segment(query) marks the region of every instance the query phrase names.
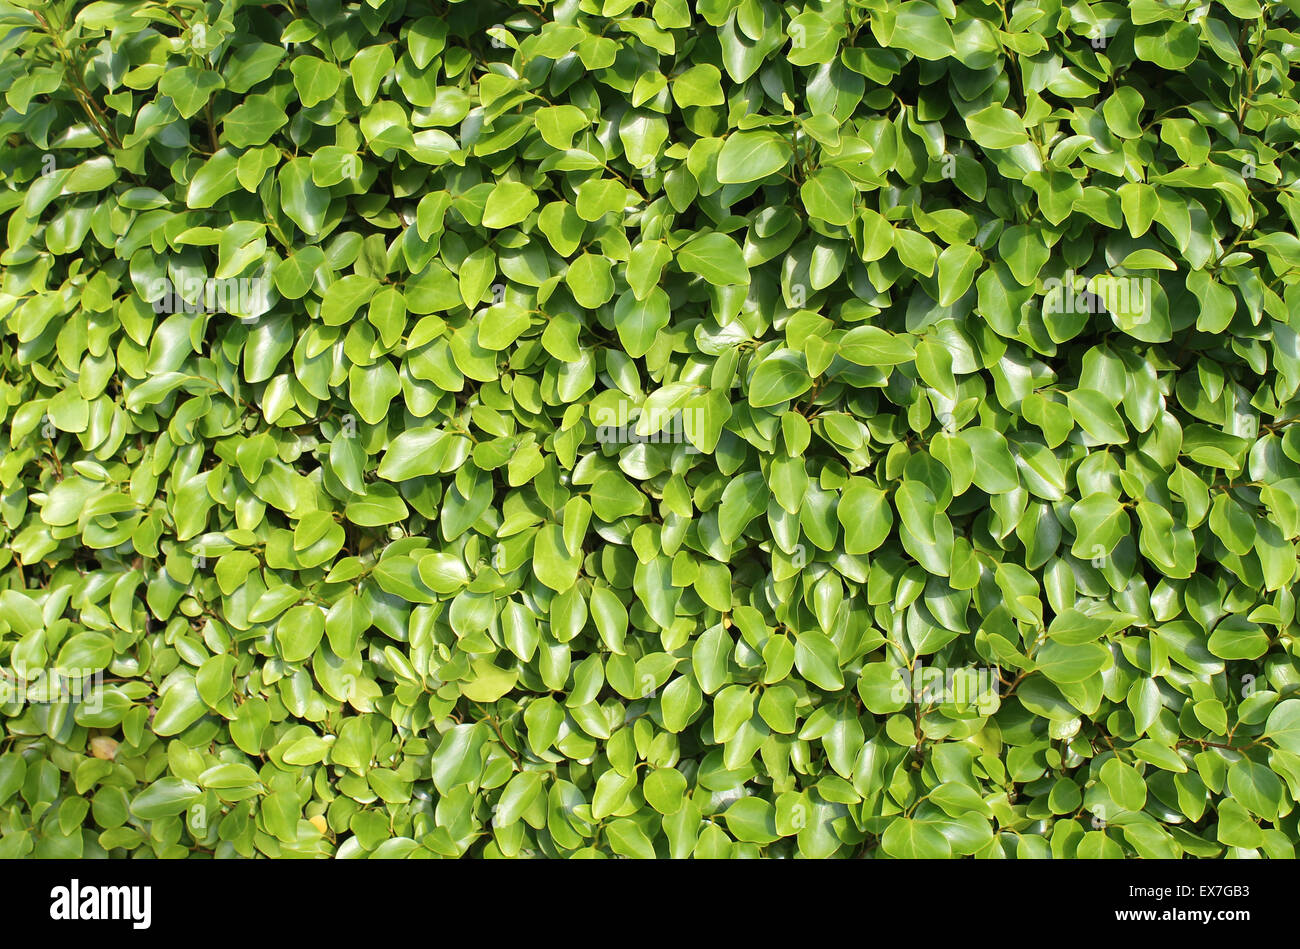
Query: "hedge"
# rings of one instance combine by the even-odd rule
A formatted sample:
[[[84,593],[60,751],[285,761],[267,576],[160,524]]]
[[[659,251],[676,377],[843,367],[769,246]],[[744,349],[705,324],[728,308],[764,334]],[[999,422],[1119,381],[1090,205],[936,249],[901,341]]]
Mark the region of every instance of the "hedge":
[[[550,1],[2,2],[0,373],[0,857],[1293,857],[1300,797],[1300,673],[1295,593],[1300,514],[1300,199],[1299,0],[1202,3],[966,0],[572,0]]]

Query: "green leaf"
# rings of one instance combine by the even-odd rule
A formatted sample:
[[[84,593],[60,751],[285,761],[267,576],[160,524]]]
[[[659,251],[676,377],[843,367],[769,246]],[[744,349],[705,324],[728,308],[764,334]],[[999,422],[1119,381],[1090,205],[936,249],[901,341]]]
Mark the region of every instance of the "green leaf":
[[[1020,485],[1016,464],[1004,436],[995,430],[981,426],[961,431],[958,436],[970,447],[974,463],[973,480],[977,487],[990,494],[1003,494],[1016,490]]]
[[[946,859],[952,856],[951,844],[934,822],[896,816],[886,827],[881,838],[881,846],[891,856],[902,859]]]
[[[925,60],[939,60],[956,52],[954,33],[941,12],[934,6],[922,0],[908,0],[891,12],[892,16],[882,17],[880,26],[874,16],[871,20],[872,29],[881,45],[901,48]]]
[[[966,117],[965,124],[977,144],[984,148],[995,149],[1006,149],[1025,144],[1029,141],[1022,118],[1010,110],[996,104],[992,104]]]
[[[801,675],[821,688],[836,692],[844,686],[844,680],[839,665],[838,651],[830,639],[821,633],[814,631],[805,631],[797,635],[795,642],[795,663]]]
[[[717,66],[709,63],[702,63],[692,67],[674,78],[671,83],[672,97],[680,108],[716,106],[725,102],[720,82],[721,74]]]
[[[844,540],[845,552],[854,555],[869,554],[878,548],[888,537],[893,524],[893,512],[883,491],[864,478],[853,478],[841,494],[836,513],[845,531]]]
[[[294,59],[291,66],[295,87],[303,106],[309,108],[329,99],[336,93],[341,81],[341,72],[334,64],[312,56],[299,56]]]
[[[726,235],[714,232],[693,238],[676,251],[676,261],[683,271],[700,275],[705,281],[716,286],[743,285],[749,283],[749,273],[740,247]]]
[[[154,821],[180,814],[187,810],[199,797],[201,793],[200,788],[191,782],[169,776],[158,779],[135,795],[131,803],[131,812],[139,820]]]
[[[750,132],[737,132],[728,137],[718,154],[717,167],[717,180],[722,183],[743,183],[761,180],[782,170],[790,160],[791,150],[788,140],[771,131],[762,130]]]
[[[1035,657],[1035,664],[1041,672],[1055,683],[1064,684],[1081,682],[1096,674],[1110,664],[1111,658],[1109,652],[1099,644],[1093,643],[1068,644],[1052,639],[1040,649]]]
[[[266,143],[288,120],[286,113],[270,96],[258,94],[248,97],[226,115],[223,121],[223,135],[228,143],[237,148],[245,148]]]
[[[329,193],[315,184],[311,177],[309,160],[304,157],[287,162],[278,173],[278,192],[284,213],[307,235],[318,235],[324,227],[326,212],[329,206]]]
[[[647,836],[635,822],[626,818],[621,818],[611,822],[607,830],[611,847],[621,856],[638,859],[654,859],[656,855],[653,845]]]
[[[301,605],[290,610],[281,617],[275,628],[276,639],[280,655],[288,662],[300,662],[310,657],[325,634],[325,615],[316,605]]]
[[[789,350],[779,350],[759,362],[749,383],[749,399],[751,406],[762,407],[776,405],[796,398],[809,390],[813,386],[803,355]]]
[[[525,220],[531,212],[537,208],[539,201],[535,190],[517,182],[502,181],[495,185],[487,199],[482,218],[483,226],[495,229],[501,229],[513,226]]]
[[[909,363],[914,358],[915,342],[911,336],[904,334],[896,335],[878,327],[862,326],[848,331],[841,339],[838,353],[845,359],[858,366],[885,367]]]
[[[1104,762],[1100,770],[1100,779],[1110,794],[1112,800],[1122,808],[1132,811],[1140,811],[1147,801],[1147,786],[1138,770],[1115,757],[1111,757]]]
[[[1128,439],[1123,421],[1115,409],[1102,393],[1092,390],[1081,389],[1067,392],[1066,396],[1070,411],[1077,425],[1096,441],[1105,444],[1124,444]]]
[[[239,187],[237,176],[238,158],[229,148],[222,148],[213,154],[191,178],[186,195],[186,205],[193,209],[211,208],[218,200]]]
[[[215,92],[223,87],[224,83],[219,73],[187,65],[167,72],[160,80],[158,86],[159,92],[170,97],[182,118],[189,119],[201,110]]]
[[[729,832],[738,840],[761,844],[771,843],[779,837],[776,827],[775,809],[772,803],[756,797],[744,797],[731,805],[723,815]]]
[[[1275,706],[1268,716],[1264,734],[1280,747],[1293,754],[1300,754],[1300,699],[1287,699]]]
[[[514,687],[518,674],[517,670],[501,668],[487,659],[479,659],[472,664],[470,680],[460,683],[460,691],[470,701],[490,703],[498,701]]]

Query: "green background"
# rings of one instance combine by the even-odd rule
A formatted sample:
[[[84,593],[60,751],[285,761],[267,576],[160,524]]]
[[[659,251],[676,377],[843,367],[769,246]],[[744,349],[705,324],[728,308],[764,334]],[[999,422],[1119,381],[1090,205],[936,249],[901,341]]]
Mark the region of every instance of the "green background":
[[[0,283],[0,634],[0,856],[1292,857],[1300,791],[1300,686],[1294,582],[1300,526],[1300,202],[1296,192],[1300,2],[1075,2],[566,0],[560,3],[62,2],[0,6],[0,219],[6,229]],[[66,701],[33,701],[38,690],[89,674],[92,685]]]

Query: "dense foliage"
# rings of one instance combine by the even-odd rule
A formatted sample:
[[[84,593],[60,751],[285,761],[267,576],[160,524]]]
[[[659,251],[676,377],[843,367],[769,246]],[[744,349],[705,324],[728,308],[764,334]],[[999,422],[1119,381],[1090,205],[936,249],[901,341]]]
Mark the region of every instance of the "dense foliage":
[[[0,723],[0,854],[47,856],[1293,856],[1300,796],[1300,674],[1294,582],[1300,533],[1300,168],[1294,74],[1300,55],[1300,2],[836,0],[568,0],[550,2],[25,0],[0,4],[0,214],[6,230],[0,291]]]

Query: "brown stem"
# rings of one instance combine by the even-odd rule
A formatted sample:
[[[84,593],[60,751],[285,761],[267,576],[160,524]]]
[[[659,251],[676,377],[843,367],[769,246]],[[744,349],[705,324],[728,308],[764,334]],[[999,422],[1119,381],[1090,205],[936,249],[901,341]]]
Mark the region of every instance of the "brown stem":
[[[107,146],[115,150],[121,150],[121,143],[110,130],[108,118],[95,101],[89,89],[85,86],[74,58],[59,36],[41,12],[33,11],[34,16],[44,31],[51,39],[65,66],[65,74],[72,86],[72,90],[92,124]]]

